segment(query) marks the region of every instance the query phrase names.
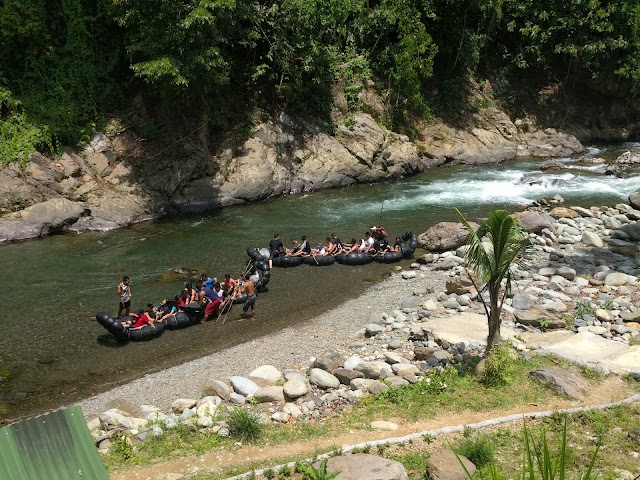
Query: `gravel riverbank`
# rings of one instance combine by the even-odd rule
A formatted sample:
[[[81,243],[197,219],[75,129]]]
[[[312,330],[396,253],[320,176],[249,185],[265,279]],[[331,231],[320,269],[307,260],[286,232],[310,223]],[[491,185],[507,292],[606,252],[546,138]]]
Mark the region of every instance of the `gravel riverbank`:
[[[362,294],[302,324],[287,328],[234,347],[183,364],[150,374],[77,403],[88,419],[110,408],[120,408],[136,415],[141,404],[152,404],[166,411],[176,398],[200,398],[203,381],[210,377],[219,378],[245,374],[262,364],[270,364],[280,369],[301,367],[306,368],[309,358],[330,350],[338,350],[359,333],[373,314],[398,308],[402,299],[411,295],[414,291],[427,289],[442,290],[449,272],[431,270],[418,272],[417,276],[408,282],[396,273],[364,290]],[[247,328],[251,328],[251,321],[246,319]]]

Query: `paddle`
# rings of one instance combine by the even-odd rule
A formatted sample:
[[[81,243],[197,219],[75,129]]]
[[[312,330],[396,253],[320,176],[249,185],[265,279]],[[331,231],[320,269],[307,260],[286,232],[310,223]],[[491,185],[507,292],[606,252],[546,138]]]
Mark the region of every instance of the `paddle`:
[[[230,304],[229,308],[223,317],[222,326],[226,322],[226,318],[228,314],[231,310],[233,305],[233,298],[234,300],[238,292],[235,292],[232,296],[229,297],[223,302],[223,306],[221,307],[221,311],[223,311],[226,305],[226,304]]]

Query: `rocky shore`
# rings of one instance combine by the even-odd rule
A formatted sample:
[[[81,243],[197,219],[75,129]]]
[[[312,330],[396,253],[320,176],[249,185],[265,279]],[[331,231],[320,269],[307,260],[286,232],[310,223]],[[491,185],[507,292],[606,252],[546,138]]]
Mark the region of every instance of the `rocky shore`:
[[[284,115],[271,121],[256,125],[253,133],[239,145],[231,141],[211,146],[206,139],[189,137],[158,151],[153,151],[145,140],[126,130],[108,135],[99,132],[81,151],[66,148],[55,159],[34,153],[25,167],[13,164],[0,169],[0,242],[27,239],[62,232],[105,231],[174,213],[203,211],[290,194],[398,178],[450,163],[476,164],[501,161],[517,157],[561,157],[584,151],[582,143],[571,134],[539,126],[530,118],[511,120],[506,113],[490,106],[474,114],[474,128],[461,129],[437,121],[424,127],[420,139],[415,142],[380,125],[368,114],[355,115],[351,126],[339,125],[335,132],[325,132],[317,125],[296,121]]]
[[[112,433],[125,431],[137,442],[181,424],[228,436],[227,424],[214,414],[222,406],[250,406],[267,422],[290,423],[325,417],[364,396],[411,383],[439,381],[431,375],[447,367],[463,370],[475,365],[483,354],[486,321],[478,294],[465,274],[463,236],[454,234],[457,224],[437,224],[421,236],[422,245],[432,251],[416,258],[409,270],[396,267],[390,277],[350,301],[296,329],[288,329],[190,363],[159,372],[80,403],[99,449],[108,450]],[[528,231],[532,245],[523,264],[511,268],[515,286],[504,305],[502,335],[524,356],[551,352],[606,373],[629,374],[640,380],[640,270],[637,263],[637,243],[640,239],[640,211],[627,203],[611,207],[564,207],[560,198],[540,203],[550,205],[516,214],[521,226]],[[553,383],[561,393],[580,400],[584,392],[580,383],[551,370],[535,374],[534,379]],[[393,429],[395,425],[383,422],[371,428]]]

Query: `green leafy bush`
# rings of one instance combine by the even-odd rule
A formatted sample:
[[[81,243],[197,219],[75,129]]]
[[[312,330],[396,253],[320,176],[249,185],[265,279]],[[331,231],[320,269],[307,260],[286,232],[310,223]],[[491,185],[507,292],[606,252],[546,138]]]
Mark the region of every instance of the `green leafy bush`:
[[[486,357],[486,362],[482,382],[487,386],[499,386],[508,385],[511,381],[511,374],[513,363],[512,348],[509,342],[501,342],[491,348]]]

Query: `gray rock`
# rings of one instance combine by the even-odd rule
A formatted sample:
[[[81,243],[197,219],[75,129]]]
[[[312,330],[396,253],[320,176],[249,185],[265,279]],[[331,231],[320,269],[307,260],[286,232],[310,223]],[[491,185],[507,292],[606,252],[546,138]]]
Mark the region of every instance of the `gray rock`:
[[[284,402],[284,392],[282,386],[266,386],[268,387],[263,387],[256,391],[253,397],[256,400],[260,403],[271,402]]]
[[[417,275],[415,271],[409,271],[403,270],[401,273],[401,277],[406,280],[416,278]]]
[[[437,348],[431,347],[430,347],[419,346],[414,348],[414,358],[417,360],[426,360],[433,356],[434,352],[438,350]]]
[[[298,378],[294,378],[284,383],[283,390],[284,394],[289,398],[294,399],[304,396],[308,393],[308,386],[306,381]]]
[[[369,324],[365,325],[365,336],[368,337],[373,337],[379,334],[384,332],[384,327],[381,326],[376,324]]]
[[[420,369],[416,366],[412,364],[408,363],[396,363],[391,366],[393,372],[398,376],[403,377],[411,375],[416,375],[420,373]]]
[[[556,270],[555,274],[565,278],[566,279],[570,281],[574,280],[576,276],[576,272],[573,268],[567,267],[561,267]]]
[[[283,381],[284,378],[282,374],[278,369],[271,365],[262,365],[252,371],[249,375],[249,377],[261,378],[267,381],[270,385],[275,385]]]
[[[391,375],[391,369],[390,365],[385,362],[379,361],[373,361],[369,362],[363,362],[357,365],[354,369],[364,374],[365,378],[372,379],[377,379],[384,378]]]
[[[339,387],[340,381],[333,375],[325,371],[318,368],[312,368],[309,374],[310,383],[324,389],[332,388],[335,389]]]
[[[416,309],[420,307],[424,300],[421,297],[413,295],[411,296],[406,298],[402,301],[401,306],[402,309],[408,308],[411,309]]]
[[[615,218],[607,216],[603,216],[602,218],[604,226],[609,229],[614,230],[619,229],[622,227],[622,223],[618,220]]]
[[[171,410],[177,414],[181,414],[184,410],[193,408],[197,405],[198,401],[193,399],[184,399],[176,399],[171,405]]]
[[[327,463],[327,473],[339,472],[339,480],[407,480],[408,476],[404,467],[401,463],[374,455],[364,454],[356,454],[352,455],[330,457]],[[320,461],[313,466],[319,468]]]
[[[351,370],[343,368],[339,368],[334,371],[334,375],[342,384],[346,385],[350,385],[352,380],[359,378],[364,378],[364,374],[362,372],[355,370]]]
[[[429,456],[427,463],[427,471],[431,479],[436,480],[467,480],[466,470],[472,477],[476,470],[476,466],[465,457],[461,455],[456,456],[451,450],[440,450]],[[460,462],[465,466],[463,467]]]
[[[566,328],[566,321],[558,318],[554,315],[552,315],[547,312],[536,310],[529,310],[525,311],[517,311],[513,313],[518,322],[524,325],[540,328],[542,320],[544,320],[548,329],[562,329]]]
[[[319,368],[326,371],[330,372],[334,370],[343,364],[344,358],[339,353],[335,352],[326,352],[314,360],[313,365],[314,368]]]
[[[214,379],[207,379],[203,385],[202,392],[204,396],[217,396],[221,398],[226,401],[228,401],[233,390],[227,384],[220,380]]]
[[[245,377],[239,376],[233,376],[230,378],[230,382],[235,392],[245,397],[251,396],[257,392],[260,388],[256,383]]]
[[[350,385],[352,389],[364,392],[369,392],[373,394],[379,393],[388,389],[388,386],[377,380],[373,379],[362,378],[358,378],[351,381]]]
[[[419,245],[427,250],[438,252],[453,250],[463,245],[466,240],[468,232],[462,223],[454,222],[441,222],[431,227],[425,232],[419,235],[418,239]],[[479,225],[471,223],[472,228],[477,229]]]
[[[387,363],[391,365],[398,363],[409,363],[409,361],[404,357],[396,353],[391,352],[387,352],[385,353],[385,357],[386,363]]]
[[[615,273],[610,273],[606,276],[604,280],[604,284],[610,286],[618,286],[625,285],[632,280],[629,275],[619,272],[613,272]]]
[[[602,248],[604,244],[602,240],[596,233],[587,231],[583,233],[581,240],[583,244],[590,246],[594,246],[600,248]]]
[[[511,216],[516,219],[521,228],[528,231],[536,233],[541,233],[544,228],[552,228],[552,222],[556,220],[551,217],[541,213],[533,211],[514,212]]]
[[[540,383],[545,385],[549,385],[553,390],[560,394],[579,400],[584,400],[584,396],[590,386],[584,379],[573,373],[556,368],[543,368],[545,369],[534,370],[530,372],[530,376]]]
[[[363,362],[362,358],[356,355],[354,355],[345,360],[344,364],[344,368],[349,370],[353,370],[357,365]]]
[[[513,296],[512,302],[512,306],[516,309],[521,310],[527,310],[533,306],[537,303],[537,299],[531,295],[521,294],[517,294]]]

